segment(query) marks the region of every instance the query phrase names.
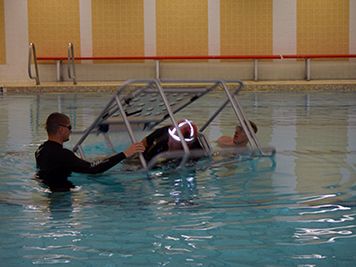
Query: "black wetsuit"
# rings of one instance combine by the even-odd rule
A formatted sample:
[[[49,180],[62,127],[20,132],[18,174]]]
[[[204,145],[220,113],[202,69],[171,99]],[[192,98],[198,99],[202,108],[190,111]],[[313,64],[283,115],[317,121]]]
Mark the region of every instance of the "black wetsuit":
[[[146,137],[147,147],[143,154],[144,158],[145,156],[146,161],[150,161],[153,157],[163,152],[168,151],[169,147],[168,148],[169,135],[168,130],[171,126],[165,126],[160,128],[159,128]],[[193,144],[189,145],[190,149],[202,149],[202,148],[198,140],[196,139]]]
[[[90,162],[83,160],[78,157],[71,151],[65,148],[59,143],[51,141],[46,141],[39,147],[35,153],[37,168],[37,177],[53,191],[68,191],[75,186],[68,179],[72,172],[87,173],[94,174],[103,172],[109,169],[127,157],[121,152],[106,159]]]
[[[145,150],[143,154],[143,155],[146,160],[146,161],[150,161],[154,156],[160,153],[167,151],[169,147],[168,148],[169,135],[168,130],[171,126],[164,126],[156,130],[146,137],[147,148]]]

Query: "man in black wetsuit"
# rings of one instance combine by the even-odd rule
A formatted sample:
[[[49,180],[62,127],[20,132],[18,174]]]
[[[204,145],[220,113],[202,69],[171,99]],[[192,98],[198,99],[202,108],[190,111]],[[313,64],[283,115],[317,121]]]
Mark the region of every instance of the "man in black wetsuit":
[[[71,173],[71,172],[88,173],[92,174],[104,172],[114,166],[121,161],[139,152],[143,152],[145,148],[141,142],[133,144],[125,151],[114,155],[106,159],[90,162],[83,160],[78,157],[70,150],[63,148],[63,143],[69,140],[71,129],[70,121],[69,117],[61,113],[53,113],[48,116],[46,123],[46,128],[48,135],[48,140],[42,144],[40,146],[35,153],[37,168],[37,176],[43,183],[49,187],[51,191],[68,191],[75,186],[68,179]]]
[[[142,142],[146,149],[143,154],[146,160],[149,161],[158,154],[163,152],[170,151],[183,150],[180,138],[178,135],[177,130],[173,125],[169,125],[157,129],[149,135],[142,140]],[[202,148],[197,138],[198,132],[197,126],[191,121],[186,119],[180,121],[177,123],[187,144],[189,149],[202,149]]]

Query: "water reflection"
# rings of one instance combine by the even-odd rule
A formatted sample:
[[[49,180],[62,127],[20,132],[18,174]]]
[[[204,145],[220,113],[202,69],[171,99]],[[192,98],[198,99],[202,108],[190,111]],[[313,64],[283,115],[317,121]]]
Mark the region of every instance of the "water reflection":
[[[23,220],[27,222],[31,225],[31,231],[21,233],[24,244],[24,253],[23,257],[30,260],[34,264],[48,264],[69,263],[77,258],[72,255],[73,251],[80,249],[79,244],[83,236],[82,232],[83,226],[80,222],[78,215],[81,211],[84,195],[77,192],[51,193],[44,190],[32,194],[33,204],[26,205],[24,213],[26,215]]]
[[[196,172],[195,167],[190,167],[192,168],[181,169],[178,171],[162,172],[157,170],[151,173],[151,179],[150,183],[154,185],[156,191],[155,196],[158,198],[157,203],[167,205],[173,204],[179,206],[188,206],[197,205],[194,200],[198,199],[199,192],[198,191]],[[169,188],[169,200],[165,194],[160,194],[159,192],[162,188],[165,189]]]
[[[280,265],[279,259],[296,259],[285,265],[293,266],[319,262],[309,260],[335,259],[335,254],[346,255],[345,266],[351,266],[355,259],[352,246],[355,242],[356,138],[356,94],[287,94],[258,93],[254,98],[247,92],[242,96],[248,118],[258,123],[260,143],[277,147],[275,162],[254,161],[170,174],[163,173],[151,179],[142,174],[124,175],[118,171],[98,177],[79,176],[73,177],[82,187],[79,192],[56,193],[52,194],[43,191],[30,180],[35,168],[33,154],[37,146],[46,135],[41,125],[49,113],[58,109],[70,115],[77,128],[83,128],[93,121],[95,116],[107,99],[99,96],[50,95],[44,96],[3,96],[0,101],[0,166],[2,243],[1,254],[14,259],[14,250],[20,255],[14,267],[29,259],[29,264],[76,263],[84,265],[87,258],[95,265],[115,263],[128,266],[135,262],[162,265],[177,262],[176,256],[182,256],[180,263],[201,265],[215,263],[228,266],[241,262],[256,266],[256,258],[264,266]],[[235,123],[230,120],[231,114],[224,114],[206,136],[214,140],[219,134],[229,134]],[[210,105],[215,99],[210,99],[196,114],[208,114]],[[20,118],[18,111],[27,114]],[[319,244],[329,244],[321,248]]]
[[[275,94],[254,94],[242,98],[248,117],[257,122],[260,129],[258,134],[264,146],[269,145],[275,147],[281,156],[287,152],[320,151],[321,156],[325,153],[340,151],[345,153],[335,156],[346,162],[347,166],[329,165],[329,173],[339,173],[342,183],[352,180],[355,172],[356,156],[352,151],[356,151],[356,140],[352,135],[356,130],[356,108],[354,108],[356,100],[351,93],[339,96],[342,106],[336,106],[331,100],[334,96],[327,94],[323,97],[316,94],[294,94],[286,101],[284,96],[281,97]],[[0,134],[0,144],[3,144],[1,150],[16,151],[21,150],[23,145],[36,144],[45,138],[45,133],[42,127],[46,117],[52,111],[62,111],[70,115],[75,127],[81,129],[94,120],[96,110],[100,110],[109,96],[100,98],[93,96],[84,99],[74,94],[73,95],[33,96],[10,96],[2,97],[0,120],[6,123]],[[277,172],[295,174],[296,180],[271,180],[275,184],[286,183],[284,189],[289,187],[290,192],[302,191],[311,181],[308,177],[323,177],[321,169],[309,167],[305,168],[312,158],[303,158],[292,154],[288,156],[282,156],[278,158]],[[221,134],[229,134],[226,128],[231,126],[231,122],[226,121],[231,117],[223,114],[218,125],[214,124],[206,135],[211,139],[215,139]],[[329,104],[333,107],[335,120],[329,117]],[[212,111],[208,109],[202,114],[208,114]],[[300,107],[308,107],[307,112]],[[273,104],[275,108],[268,108]],[[93,106],[89,110],[88,106]],[[198,118],[198,122],[202,119]]]
[[[71,192],[66,192],[68,193],[49,193],[47,197],[48,199],[48,210],[50,213],[50,219],[55,221],[60,220],[67,220],[72,218],[73,214],[73,196]]]

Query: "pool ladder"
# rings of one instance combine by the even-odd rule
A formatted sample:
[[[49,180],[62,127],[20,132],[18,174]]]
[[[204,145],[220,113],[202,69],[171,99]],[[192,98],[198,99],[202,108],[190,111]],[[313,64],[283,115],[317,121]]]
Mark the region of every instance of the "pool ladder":
[[[30,42],[29,47],[28,68],[28,72],[29,78],[34,80],[36,81],[36,85],[40,85],[40,80],[38,66],[36,51],[35,44]],[[77,83],[75,64],[74,47],[73,43],[68,43],[67,54],[68,78],[72,80],[74,85],[78,84]],[[62,81],[61,68],[62,64],[62,60],[57,60],[57,81]],[[32,73],[32,63],[34,66],[35,74]]]
[[[30,43],[29,45],[29,49],[28,66],[28,74],[30,78],[30,79],[34,79],[36,81],[36,85],[40,85],[39,73],[38,68],[36,52],[36,49],[34,43]],[[32,66],[31,68],[32,63],[33,62],[35,69],[35,77],[32,73]]]

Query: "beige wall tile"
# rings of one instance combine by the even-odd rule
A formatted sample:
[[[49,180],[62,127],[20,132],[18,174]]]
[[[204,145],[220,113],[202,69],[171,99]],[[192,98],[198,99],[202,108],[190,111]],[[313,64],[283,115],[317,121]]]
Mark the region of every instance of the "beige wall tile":
[[[349,53],[349,0],[297,0],[297,54],[345,54]]]
[[[144,56],[144,21],[143,0],[92,0],[92,12],[93,46],[93,56]]]
[[[221,0],[221,55],[247,55],[272,54],[272,40],[273,42],[272,29],[273,24],[272,15],[272,0]]]
[[[28,3],[29,37],[29,41],[35,43],[38,56],[67,56],[67,47],[69,42],[73,43],[75,48],[75,55],[80,57],[80,47],[79,0],[29,0]]]
[[[157,27],[156,31],[157,37],[157,55],[161,56],[176,55],[186,56],[193,55],[208,55],[208,4],[207,0],[168,0],[157,0],[156,5]]]
[[[350,16],[349,21],[350,29],[350,34],[349,47],[350,45],[349,52],[351,54],[356,54],[356,0],[350,0]],[[356,61],[356,59],[352,59],[355,61]]]

